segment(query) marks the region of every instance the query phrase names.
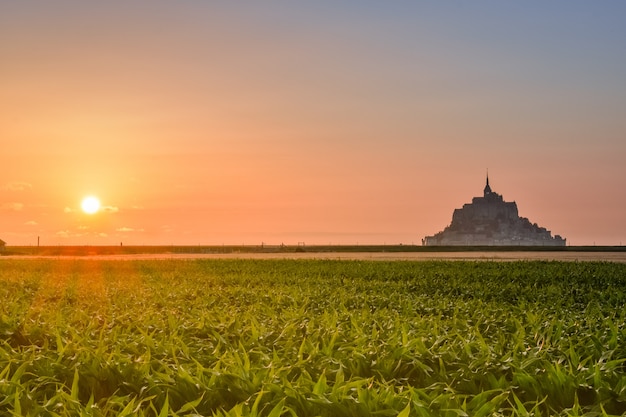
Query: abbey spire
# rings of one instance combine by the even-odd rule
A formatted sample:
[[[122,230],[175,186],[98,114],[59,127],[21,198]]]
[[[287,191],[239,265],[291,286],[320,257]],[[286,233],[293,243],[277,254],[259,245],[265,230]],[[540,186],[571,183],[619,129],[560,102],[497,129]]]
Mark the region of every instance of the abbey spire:
[[[487,172],[486,181],[486,185],[484,189],[484,196],[487,197],[490,193],[491,195],[492,191],[489,184],[488,171]]]

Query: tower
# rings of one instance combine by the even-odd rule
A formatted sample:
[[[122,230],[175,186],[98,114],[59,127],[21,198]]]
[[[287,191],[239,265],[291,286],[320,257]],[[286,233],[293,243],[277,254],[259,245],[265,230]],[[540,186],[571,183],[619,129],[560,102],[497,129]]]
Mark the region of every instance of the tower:
[[[492,191],[489,184],[488,172],[487,171],[486,181],[486,185],[484,189],[484,197],[486,197],[492,193]]]

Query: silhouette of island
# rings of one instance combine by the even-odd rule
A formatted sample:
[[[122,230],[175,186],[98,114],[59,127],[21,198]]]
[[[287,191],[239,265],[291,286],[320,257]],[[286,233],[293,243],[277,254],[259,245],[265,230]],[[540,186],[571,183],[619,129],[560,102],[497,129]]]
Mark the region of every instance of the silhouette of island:
[[[504,201],[502,196],[492,191],[487,174],[486,184],[483,197],[474,197],[471,203],[465,204],[462,208],[454,210],[451,224],[441,231],[432,236],[426,236],[421,242],[425,246],[566,246],[566,240],[559,235],[552,236],[550,231],[518,215],[517,203]]]

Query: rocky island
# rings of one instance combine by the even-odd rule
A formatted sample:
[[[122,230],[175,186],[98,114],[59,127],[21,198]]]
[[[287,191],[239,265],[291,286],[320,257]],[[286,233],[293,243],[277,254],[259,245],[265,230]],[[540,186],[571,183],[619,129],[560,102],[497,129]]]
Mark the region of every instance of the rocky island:
[[[519,216],[516,202],[505,202],[503,197],[492,190],[489,184],[489,177],[487,176],[483,197],[474,197],[471,203],[465,204],[462,208],[454,210],[451,224],[442,231],[432,236],[426,236],[422,241],[423,246],[566,246],[566,240],[559,235],[552,236],[550,231],[531,222],[527,219]]]

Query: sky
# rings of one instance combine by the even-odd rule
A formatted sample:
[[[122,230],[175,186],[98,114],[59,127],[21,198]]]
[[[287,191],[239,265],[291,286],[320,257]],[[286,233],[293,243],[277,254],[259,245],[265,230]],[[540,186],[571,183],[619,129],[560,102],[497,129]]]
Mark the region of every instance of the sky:
[[[0,5],[0,239],[15,245],[66,245],[373,244],[415,244],[450,225],[453,211],[482,194],[487,169],[492,190],[517,203],[520,215],[566,238],[569,245],[626,245],[626,3],[620,0],[597,2],[578,0],[507,2],[492,0],[477,2],[376,1],[368,0],[297,2],[282,0],[227,2],[145,0],[96,2],[23,0]],[[99,197],[102,206],[96,214],[83,213],[80,202],[87,194]]]

